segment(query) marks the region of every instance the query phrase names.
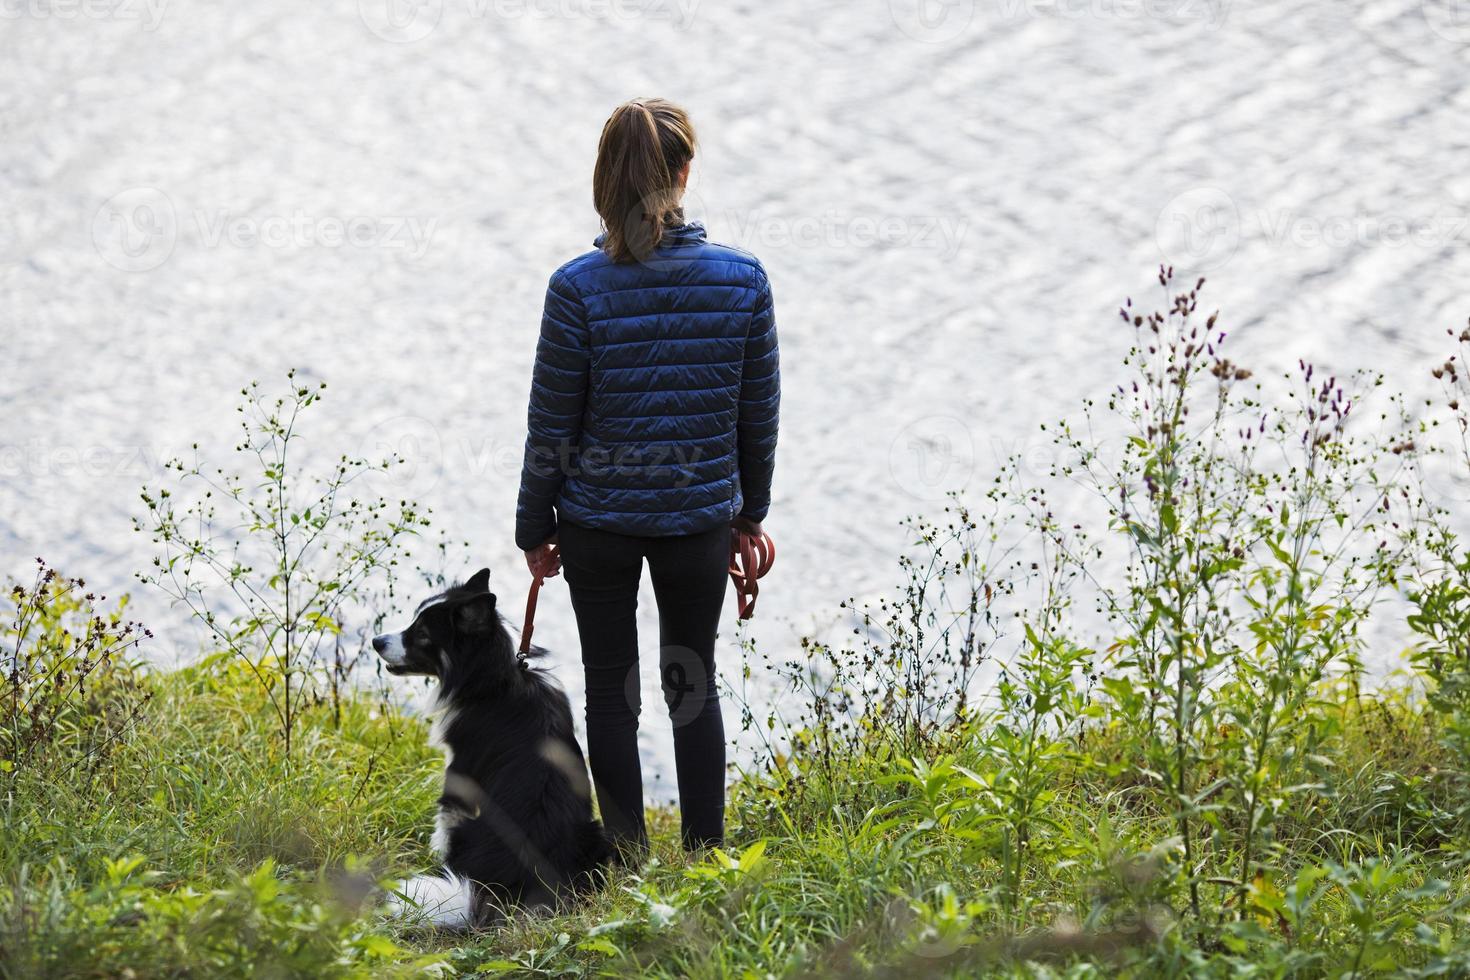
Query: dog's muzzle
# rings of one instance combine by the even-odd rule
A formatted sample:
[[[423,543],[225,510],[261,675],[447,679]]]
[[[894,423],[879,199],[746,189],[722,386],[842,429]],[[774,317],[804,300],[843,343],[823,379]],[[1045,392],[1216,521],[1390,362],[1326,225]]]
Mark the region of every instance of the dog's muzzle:
[[[375,637],[372,641],[372,647],[382,660],[390,673],[400,674],[406,671],[406,652],[402,642],[401,634],[386,634]]]

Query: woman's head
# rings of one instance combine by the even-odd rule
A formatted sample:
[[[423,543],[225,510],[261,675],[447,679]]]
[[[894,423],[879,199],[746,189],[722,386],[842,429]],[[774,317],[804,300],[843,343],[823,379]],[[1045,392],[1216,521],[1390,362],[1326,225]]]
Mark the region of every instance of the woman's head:
[[[607,233],[602,246],[614,261],[642,260],[660,243],[665,227],[683,222],[681,198],[696,144],[694,130],[684,109],[663,99],[637,99],[616,107],[603,128],[594,173],[594,203]]]

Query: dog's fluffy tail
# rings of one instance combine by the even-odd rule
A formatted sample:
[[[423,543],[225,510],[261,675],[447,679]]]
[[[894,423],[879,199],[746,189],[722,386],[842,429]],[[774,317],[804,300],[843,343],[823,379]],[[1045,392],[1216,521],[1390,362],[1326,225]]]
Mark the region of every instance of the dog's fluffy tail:
[[[401,881],[389,902],[394,916],[408,921],[443,929],[468,929],[474,922],[473,887],[468,880],[444,872],[437,875],[424,875]]]

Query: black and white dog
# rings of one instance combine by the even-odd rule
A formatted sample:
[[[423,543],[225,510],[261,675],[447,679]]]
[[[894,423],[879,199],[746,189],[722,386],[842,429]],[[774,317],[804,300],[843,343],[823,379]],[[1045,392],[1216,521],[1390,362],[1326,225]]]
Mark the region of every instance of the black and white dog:
[[[600,823],[593,819],[589,781],[582,752],[575,738],[568,698],[546,675],[520,658],[489,588],[489,569],[482,569],[466,582],[422,603],[408,629],[375,637],[373,647],[393,675],[431,675],[440,681],[433,738],[445,749],[447,764],[434,841],[448,877],[425,876],[404,883],[404,895],[436,926],[479,926],[494,921],[506,904],[548,908],[598,885],[611,850]]]

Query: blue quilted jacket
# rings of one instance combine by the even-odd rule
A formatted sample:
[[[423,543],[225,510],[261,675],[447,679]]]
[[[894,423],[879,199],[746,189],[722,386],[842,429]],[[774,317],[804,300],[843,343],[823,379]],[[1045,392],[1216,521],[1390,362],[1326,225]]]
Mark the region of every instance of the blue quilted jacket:
[[[759,260],[744,251],[708,242],[703,226],[693,222],[668,230],[658,250],[644,262],[613,263],[599,248],[558,268],[548,286],[530,396],[528,433],[517,512],[516,543],[527,551],[555,534],[559,520],[630,535],[663,536],[698,533],[742,516],[759,521],[767,514],[776,443],[779,394],[778,350],[771,289]]]

